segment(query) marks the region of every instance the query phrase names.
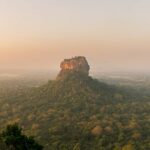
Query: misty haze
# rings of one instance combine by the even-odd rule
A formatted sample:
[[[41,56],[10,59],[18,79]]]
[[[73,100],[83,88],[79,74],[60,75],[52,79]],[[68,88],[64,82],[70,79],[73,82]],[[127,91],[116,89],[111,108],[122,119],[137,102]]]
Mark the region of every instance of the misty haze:
[[[149,0],[81,0],[56,0],[0,0],[0,150],[150,150],[150,58],[150,17]]]

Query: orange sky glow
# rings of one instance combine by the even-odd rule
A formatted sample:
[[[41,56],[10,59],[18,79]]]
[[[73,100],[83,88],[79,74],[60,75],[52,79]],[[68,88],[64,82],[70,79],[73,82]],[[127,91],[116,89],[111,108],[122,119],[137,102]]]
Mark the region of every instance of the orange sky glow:
[[[71,0],[63,0],[65,1],[58,0],[57,2],[50,0],[26,0],[28,1],[20,0],[0,0],[0,69],[9,68],[14,69],[18,68],[25,69],[47,69],[51,70],[58,69],[59,64],[62,59],[78,55],[82,55],[86,56],[94,71],[102,69],[104,70],[129,71],[150,71],[149,67],[150,61],[149,57],[150,55],[150,10],[149,8],[150,4],[149,0],[103,0],[80,0],[75,1]]]

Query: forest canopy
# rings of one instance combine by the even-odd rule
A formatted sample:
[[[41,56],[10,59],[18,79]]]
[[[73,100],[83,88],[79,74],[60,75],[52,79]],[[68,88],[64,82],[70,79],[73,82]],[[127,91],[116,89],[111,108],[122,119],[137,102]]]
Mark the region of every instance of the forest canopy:
[[[150,149],[150,97],[146,90],[139,92],[139,89],[114,85],[109,85],[89,77],[76,73],[63,75],[61,79],[50,81],[46,84],[42,86],[30,88],[23,88],[11,90],[1,94],[0,107],[0,117],[1,131],[5,129],[8,124],[13,124],[17,122],[19,125],[23,127],[24,133],[28,136],[35,135],[35,140],[43,145],[45,150],[146,150]]]

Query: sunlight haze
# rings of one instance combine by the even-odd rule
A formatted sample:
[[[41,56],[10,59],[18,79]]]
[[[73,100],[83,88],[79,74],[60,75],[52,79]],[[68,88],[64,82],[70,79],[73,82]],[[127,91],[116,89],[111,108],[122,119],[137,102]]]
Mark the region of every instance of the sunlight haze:
[[[113,71],[143,71],[150,72],[149,66],[150,62],[149,56],[150,54],[150,20],[149,16],[150,12],[149,5],[150,7],[150,0],[92,0],[94,1],[88,0],[58,0],[56,1],[50,0],[28,0],[0,0],[0,69],[18,68],[25,69],[45,69],[54,70],[59,69],[59,62],[66,58],[78,55],[86,56],[94,71],[100,70]]]

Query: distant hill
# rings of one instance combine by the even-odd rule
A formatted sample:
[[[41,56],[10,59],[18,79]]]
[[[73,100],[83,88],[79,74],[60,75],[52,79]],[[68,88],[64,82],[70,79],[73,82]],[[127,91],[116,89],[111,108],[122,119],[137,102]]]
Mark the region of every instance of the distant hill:
[[[76,57],[69,60],[64,60],[62,63],[61,70],[56,80],[50,81],[45,85],[35,88],[31,88],[20,91],[9,96],[9,95],[4,96],[0,102],[0,118],[1,129],[3,129],[6,124],[10,124],[14,122],[17,122],[23,126],[25,132],[30,135],[35,135],[37,140],[38,140],[45,145],[45,150],[123,150],[127,147],[138,150],[148,150],[150,147],[149,138],[150,132],[150,124],[149,115],[150,111],[149,106],[150,101],[148,97],[145,97],[136,92],[125,90],[121,88],[103,83],[89,76],[89,65],[84,57]],[[68,66],[66,68],[66,61]],[[86,66],[84,71],[84,66]]]

